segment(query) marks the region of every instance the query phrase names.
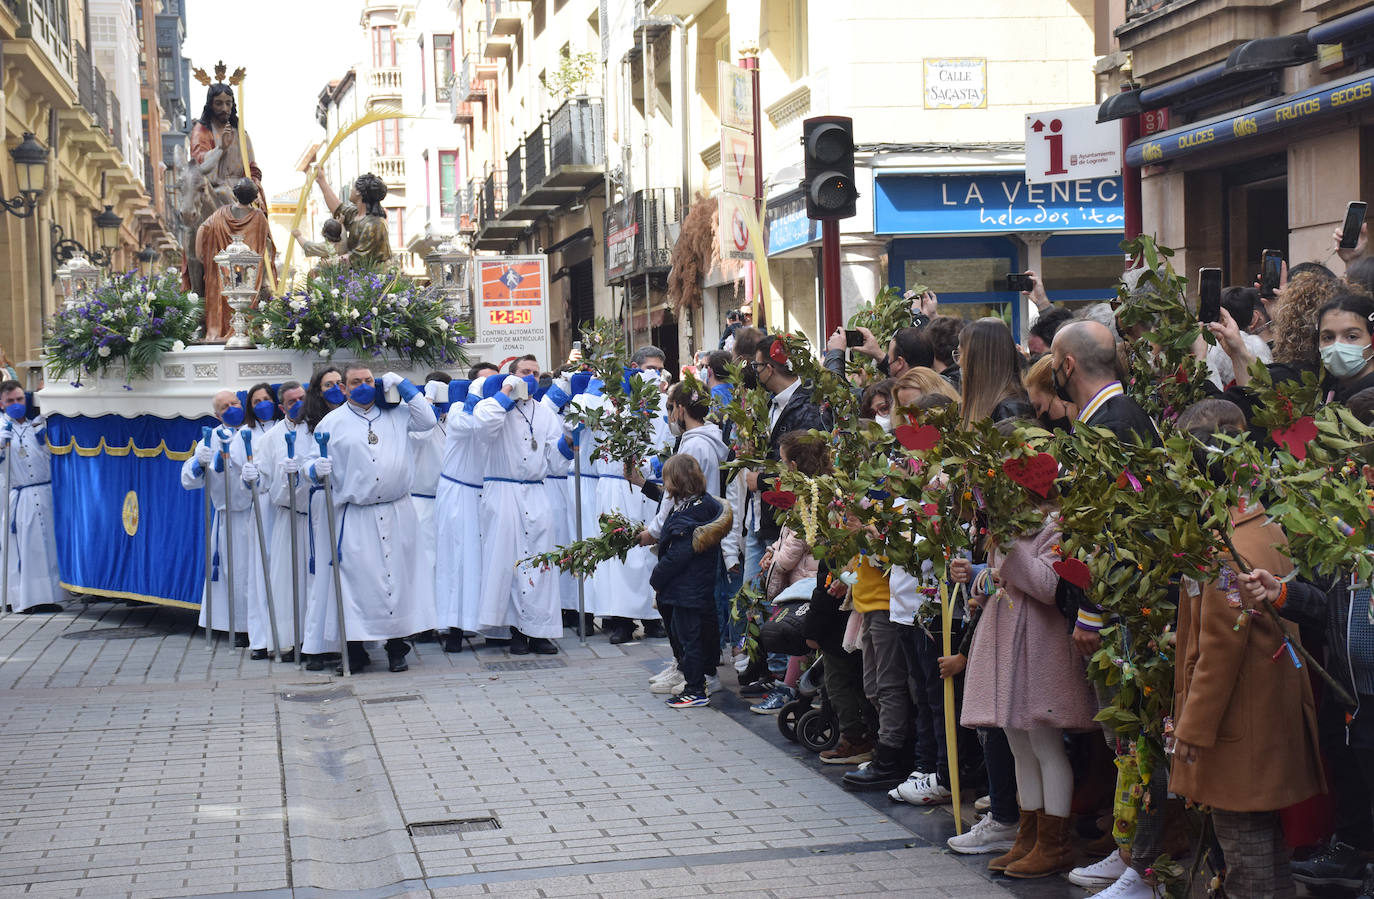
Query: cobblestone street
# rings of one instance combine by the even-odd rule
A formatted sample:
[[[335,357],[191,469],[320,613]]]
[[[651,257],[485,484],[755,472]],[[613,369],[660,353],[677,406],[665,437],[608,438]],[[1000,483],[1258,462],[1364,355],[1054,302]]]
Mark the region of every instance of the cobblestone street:
[[[326,677],[188,638],[191,612],[102,602],[51,616],[7,616],[0,623],[0,687],[5,690],[0,773],[0,895],[172,897],[227,894],[259,896],[688,895],[723,893],[774,896],[992,896],[1006,893],[981,871],[981,860],[961,860],[943,850],[941,836],[952,832],[949,814],[868,801],[839,789],[837,771],[823,771],[811,754],[778,746],[773,719],[750,715],[734,694],[719,694],[711,709],[673,711],[645,689],[645,678],[668,652],[665,640],[613,646],[597,636],[585,647],[566,637],[560,656],[513,658],[497,648],[446,656],[433,644],[421,644],[408,673]],[[1059,881],[1017,889],[1020,895],[1081,895]]]

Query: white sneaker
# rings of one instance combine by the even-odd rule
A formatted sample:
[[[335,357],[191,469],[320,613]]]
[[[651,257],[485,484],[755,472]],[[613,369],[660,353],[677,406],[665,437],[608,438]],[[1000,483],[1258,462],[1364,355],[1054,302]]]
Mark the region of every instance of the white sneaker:
[[[742,654],[734,659],[733,666],[738,674],[742,674],[749,667],[750,659],[747,654]]]
[[[1010,851],[1015,841],[1020,823],[1004,824],[997,822],[989,812],[977,821],[966,833],[954,836],[947,840],[947,846],[953,851],[960,854],[980,854]]]
[[[1133,869],[1127,868],[1121,876],[1110,886],[1106,889],[1096,894],[1096,899],[1153,899],[1156,895],[1155,889],[1150,885]]]
[[[658,680],[650,681],[650,692],[654,694],[679,694],[685,683],[685,676],[675,668],[670,674]]]
[[[668,662],[663,669],[649,678],[650,683],[656,683],[662,680],[670,678],[679,672],[676,658]]]
[[[1116,850],[1105,858],[1091,865],[1074,868],[1068,876],[1069,881],[1076,885],[1086,887],[1107,886],[1115,883],[1129,868],[1121,858],[1120,851]]]
[[[984,795],[976,799],[974,803],[974,810],[978,813],[984,813],[990,810],[991,803],[990,796]]]
[[[668,691],[673,695],[680,695],[685,687],[685,677],[679,673],[679,677],[674,681],[666,682],[670,685]],[[722,688],[719,678],[715,676],[707,676],[705,679],[706,689],[708,693],[715,692],[719,692]],[[662,684],[651,687],[651,692],[663,692],[660,688]]]
[[[950,790],[939,785],[937,775],[933,773],[923,775],[921,779],[910,779],[889,792],[889,798],[915,805],[937,805],[949,803],[952,797]]]

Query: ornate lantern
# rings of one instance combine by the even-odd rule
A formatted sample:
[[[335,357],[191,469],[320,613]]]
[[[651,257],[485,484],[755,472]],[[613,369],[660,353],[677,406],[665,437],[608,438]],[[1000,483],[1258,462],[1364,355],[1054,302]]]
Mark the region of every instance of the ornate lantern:
[[[65,306],[69,308],[75,305],[83,295],[91,294],[98,285],[101,277],[102,269],[93,263],[79,250],[58,269],[56,274],[60,284]]]
[[[431,286],[442,293],[450,307],[465,321],[471,318],[471,306],[468,281],[469,267],[469,254],[466,247],[455,243],[450,238],[442,243],[425,258]]]
[[[220,274],[221,290],[232,312],[229,337],[225,344],[226,348],[252,349],[256,346],[249,335],[246,313],[258,291],[258,279],[263,258],[245,244],[239,234],[234,234],[231,243],[214,258]]]

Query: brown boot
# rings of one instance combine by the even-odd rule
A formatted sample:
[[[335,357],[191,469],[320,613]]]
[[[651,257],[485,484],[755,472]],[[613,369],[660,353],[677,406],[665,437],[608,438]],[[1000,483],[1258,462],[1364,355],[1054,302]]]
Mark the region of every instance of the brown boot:
[[[1040,878],[1067,871],[1072,867],[1072,854],[1069,847],[1069,818],[1051,816],[1039,810],[1036,814],[1037,822],[1037,836],[1034,848],[1029,854],[1007,866],[1003,873],[1009,877],[1024,879]]]
[[[1036,843],[1037,837],[1037,811],[1020,811],[1018,834],[1012,848],[1004,854],[988,862],[988,870],[995,872],[1004,872],[1009,865],[1025,857],[1031,853]]]

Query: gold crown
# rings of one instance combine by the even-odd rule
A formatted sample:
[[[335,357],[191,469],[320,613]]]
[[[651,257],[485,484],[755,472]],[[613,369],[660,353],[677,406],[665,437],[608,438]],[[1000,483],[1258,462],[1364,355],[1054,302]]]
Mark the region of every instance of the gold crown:
[[[235,88],[243,81],[246,75],[246,70],[242,67],[238,67],[228,78],[228,83]],[[214,67],[215,83],[224,83],[226,78],[227,67],[221,59]],[[193,69],[193,74],[197,81],[206,86],[210,86],[212,82],[210,75],[202,68],[197,67]]]

